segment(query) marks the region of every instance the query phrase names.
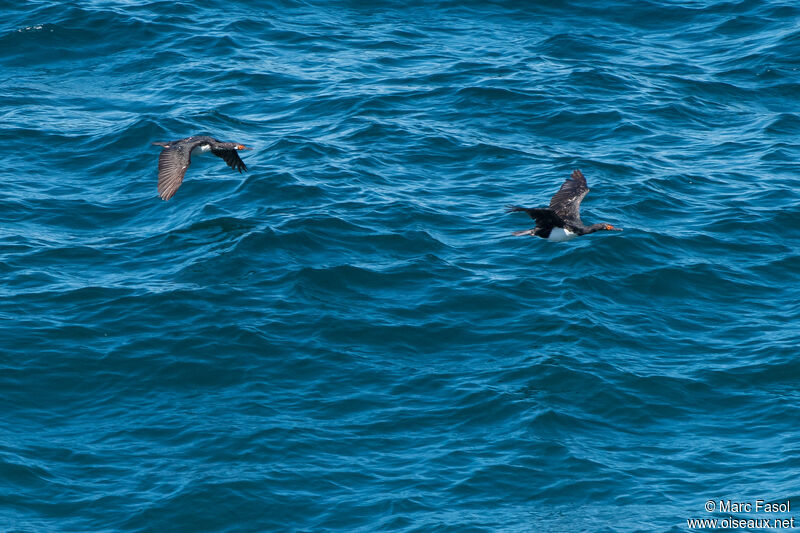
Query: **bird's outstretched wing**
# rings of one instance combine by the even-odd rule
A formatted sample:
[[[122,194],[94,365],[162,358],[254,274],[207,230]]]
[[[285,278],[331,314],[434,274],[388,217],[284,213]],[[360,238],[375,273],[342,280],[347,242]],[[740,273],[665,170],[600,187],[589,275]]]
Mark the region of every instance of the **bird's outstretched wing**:
[[[559,190],[552,198],[550,202],[550,209],[554,211],[558,216],[566,222],[576,222],[582,225],[580,217],[580,203],[589,191],[585,178],[580,170],[575,170],[568,179],[564,182]]]
[[[560,225],[561,222],[556,214],[552,209],[546,208],[528,208],[520,206],[509,205],[507,208],[507,212],[526,212],[530,217],[536,221],[536,225],[540,227],[551,227],[555,225]]]
[[[235,149],[219,149],[211,148],[211,153],[223,159],[229,167],[240,172],[247,170],[245,163],[241,159]]]
[[[170,147],[164,148],[159,156],[158,169],[158,192],[160,197],[164,200],[169,200],[175,193],[181,184],[187,169],[190,164],[191,154],[191,146],[186,144],[177,144]]]

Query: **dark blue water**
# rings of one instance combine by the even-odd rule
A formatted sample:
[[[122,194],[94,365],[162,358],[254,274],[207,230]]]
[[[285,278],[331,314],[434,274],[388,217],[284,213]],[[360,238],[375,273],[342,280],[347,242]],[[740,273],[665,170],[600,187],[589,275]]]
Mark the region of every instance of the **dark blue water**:
[[[463,2],[0,2],[0,529],[5,532],[78,531],[453,531],[687,531],[687,518],[767,518],[763,512],[706,512],[705,501],[800,501],[800,199],[797,161],[800,156],[800,4],[786,0]],[[506,203],[542,207],[574,168],[582,168],[592,190],[583,203],[583,220],[624,227],[558,244],[510,234],[533,226],[522,213],[504,214]],[[157,142],[177,139],[200,133],[256,147],[241,154],[250,171],[240,176],[211,154],[196,156],[176,197],[164,203],[156,193]]]

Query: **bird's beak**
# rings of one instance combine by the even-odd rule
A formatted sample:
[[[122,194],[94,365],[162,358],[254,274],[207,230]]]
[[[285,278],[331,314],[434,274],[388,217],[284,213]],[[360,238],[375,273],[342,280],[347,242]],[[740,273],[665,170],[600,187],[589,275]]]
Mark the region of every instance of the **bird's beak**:
[[[615,231],[623,231],[623,228],[613,227],[613,225],[611,229]]]
[[[238,150],[251,150],[254,148],[243,146],[245,145],[237,145],[236,148]]]

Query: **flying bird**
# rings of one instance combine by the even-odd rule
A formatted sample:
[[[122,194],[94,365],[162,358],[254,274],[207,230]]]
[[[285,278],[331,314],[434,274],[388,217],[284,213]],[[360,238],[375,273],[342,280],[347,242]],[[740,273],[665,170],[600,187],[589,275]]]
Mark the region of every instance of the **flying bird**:
[[[580,170],[575,170],[554,195],[551,200],[548,208],[529,208],[518,206],[508,206],[508,212],[524,212],[537,222],[534,229],[512,232],[516,236],[537,236],[555,242],[567,241],[575,237],[592,233],[603,230],[610,231],[622,231],[622,228],[618,228],[606,223],[601,223],[585,226],[580,217],[580,203],[589,191],[585,178]]]
[[[158,168],[158,194],[164,200],[169,200],[175,193],[182,183],[185,173],[191,162],[191,154],[198,152],[204,152],[208,151],[224,160],[228,166],[240,172],[247,170],[246,166],[237,153],[238,150],[249,150],[252,149],[238,143],[222,142],[208,136],[192,136],[181,140],[166,142],[155,142],[151,144],[164,147],[159,157]]]

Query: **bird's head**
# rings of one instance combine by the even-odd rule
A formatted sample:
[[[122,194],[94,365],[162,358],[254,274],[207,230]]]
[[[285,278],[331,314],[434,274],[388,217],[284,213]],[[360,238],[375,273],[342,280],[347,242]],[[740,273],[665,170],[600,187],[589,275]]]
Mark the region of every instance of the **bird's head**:
[[[235,147],[236,150],[252,150],[252,148],[239,144],[238,143]]]
[[[623,229],[621,228],[617,228],[612,225],[608,224],[604,224],[602,229],[609,231],[623,231]]]

